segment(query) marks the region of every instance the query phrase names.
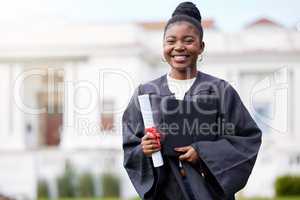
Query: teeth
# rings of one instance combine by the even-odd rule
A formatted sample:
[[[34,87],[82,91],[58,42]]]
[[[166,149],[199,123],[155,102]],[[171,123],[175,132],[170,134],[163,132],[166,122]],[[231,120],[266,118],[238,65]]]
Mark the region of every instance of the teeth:
[[[183,55],[178,55],[174,56],[175,61],[180,62],[182,62],[186,60],[187,56]]]
[[[172,56],[175,57],[188,57],[185,55],[174,55],[176,56]]]

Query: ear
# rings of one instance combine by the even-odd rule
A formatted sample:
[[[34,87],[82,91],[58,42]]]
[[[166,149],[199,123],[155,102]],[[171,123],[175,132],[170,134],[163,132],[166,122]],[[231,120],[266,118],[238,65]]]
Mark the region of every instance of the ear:
[[[199,55],[203,53],[205,47],[205,43],[202,41],[200,43],[199,54],[198,52]]]

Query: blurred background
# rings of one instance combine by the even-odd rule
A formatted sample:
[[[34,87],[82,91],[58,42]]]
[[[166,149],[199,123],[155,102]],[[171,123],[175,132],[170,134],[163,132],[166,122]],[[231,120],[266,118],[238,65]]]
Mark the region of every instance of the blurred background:
[[[123,167],[121,124],[121,117],[135,88],[140,84],[158,77],[168,72],[169,68],[162,58],[162,42],[164,25],[177,5],[183,1],[173,0],[158,1],[118,0],[105,1],[99,0],[29,0],[25,1],[15,0],[8,1],[0,0],[0,11],[0,199],[7,199],[139,199]],[[300,193],[300,116],[300,96],[299,92],[300,78],[300,2],[296,0],[233,0],[227,1],[205,0],[193,1],[201,11],[203,19],[205,50],[202,61],[198,65],[199,70],[227,80],[237,89],[243,101],[263,131],[263,142],[257,162],[246,187],[236,195],[240,199],[299,199]]]

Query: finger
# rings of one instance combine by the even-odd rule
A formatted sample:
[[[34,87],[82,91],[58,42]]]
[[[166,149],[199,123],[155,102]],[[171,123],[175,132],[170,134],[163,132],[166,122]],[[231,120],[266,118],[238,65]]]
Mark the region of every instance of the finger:
[[[175,151],[180,152],[187,152],[189,150],[189,146],[186,146],[182,147],[178,147],[174,149]]]
[[[190,162],[195,163],[198,161],[198,157],[194,156],[190,156],[186,161]]]
[[[179,155],[179,160],[184,161],[188,159],[189,157],[185,154],[180,156]]]
[[[160,145],[151,143],[152,144],[142,144],[143,148],[146,149],[152,149],[160,147]]]
[[[179,160],[186,160],[190,158],[190,154],[188,152],[184,154],[179,156]]]
[[[189,148],[187,152],[186,150],[186,153],[180,156],[182,156],[182,159],[186,160],[192,157],[193,153],[193,149]]]
[[[141,143],[144,145],[148,145],[152,144],[151,140],[146,140]]]
[[[143,140],[156,139],[151,135],[153,134],[147,133],[142,137],[142,141]]]
[[[149,138],[148,134],[146,134],[142,137],[142,141],[146,140],[150,139]]]
[[[150,140],[146,140],[141,143],[144,145],[149,145],[153,144],[158,145],[157,141],[156,140],[148,139]]]
[[[190,150],[186,152],[186,154],[188,158],[187,161],[189,159],[193,159],[194,155],[194,152],[191,150]]]
[[[150,150],[159,148],[160,146],[156,144],[152,144],[148,145],[144,145],[144,149],[149,149]]]
[[[198,152],[192,147],[191,147],[188,152],[190,154],[190,158],[191,156],[194,160],[196,158],[197,160],[198,156]]]
[[[194,162],[198,161],[199,158],[197,152],[193,151],[193,148],[190,152],[190,155],[188,159],[186,160],[190,162]]]
[[[145,150],[143,151],[145,155],[146,154],[152,154],[161,150],[160,148],[155,148],[157,149]]]

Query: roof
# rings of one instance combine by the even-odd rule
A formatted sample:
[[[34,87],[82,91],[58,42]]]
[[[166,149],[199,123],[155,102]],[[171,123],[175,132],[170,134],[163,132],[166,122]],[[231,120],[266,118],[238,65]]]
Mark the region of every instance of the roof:
[[[252,22],[248,25],[245,27],[248,28],[259,26],[271,26],[282,27],[282,25],[270,19],[266,18],[260,18]]]
[[[147,30],[160,30],[164,29],[164,28],[166,24],[166,22],[164,21],[155,21],[151,22],[139,22],[138,25]],[[215,23],[216,22],[212,19],[205,19],[203,20],[202,21],[202,25],[204,29],[214,29],[216,28]]]

